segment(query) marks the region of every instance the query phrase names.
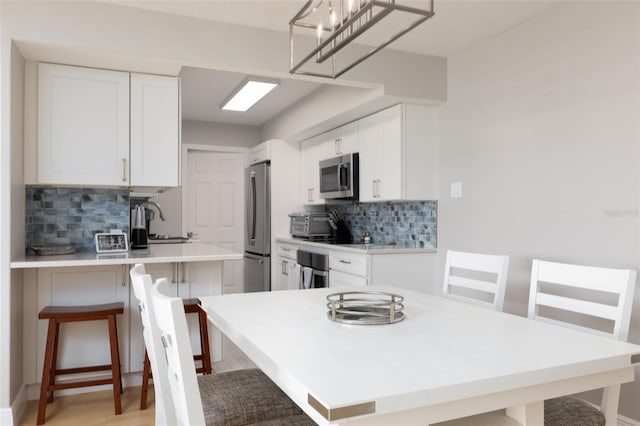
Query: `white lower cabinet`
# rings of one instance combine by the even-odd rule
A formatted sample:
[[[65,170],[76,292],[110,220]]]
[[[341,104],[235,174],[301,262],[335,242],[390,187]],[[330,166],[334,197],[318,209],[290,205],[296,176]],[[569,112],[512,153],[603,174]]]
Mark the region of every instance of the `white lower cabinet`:
[[[435,256],[435,251],[425,250],[415,250],[396,248],[367,250],[363,249],[342,248],[338,245],[322,244],[283,238],[277,238],[277,264],[280,268],[282,280],[277,280],[278,290],[287,288],[285,270],[281,261],[291,262],[281,248],[292,246],[310,252],[329,255],[329,287],[342,288],[373,285],[390,286],[409,289],[426,293],[433,293],[435,286],[440,286],[433,279]],[[299,276],[299,269],[295,276]]]
[[[277,281],[272,286],[272,291],[296,289],[299,288],[299,281],[298,277],[300,272],[299,266],[295,260],[289,259],[278,255],[277,262],[279,272]]]
[[[29,385],[28,392],[29,399],[37,399],[42,373],[48,321],[38,319],[38,313],[47,305],[73,306],[124,302],[124,315],[117,315],[118,336],[122,373],[142,372],[144,349],[141,321],[137,306],[138,302],[129,286],[129,270],[132,265],[108,265],[102,266],[44,268],[27,270],[24,274],[24,314],[23,373],[25,383]],[[62,324],[60,334],[58,367],[65,368],[110,363],[110,356],[107,321],[92,321]],[[158,278],[167,278],[169,282],[169,295],[185,298],[196,298],[201,296],[222,294],[222,262],[182,262],[146,264],[145,269],[155,282]],[[209,324],[209,336],[212,359],[216,361],[222,358],[221,333]],[[194,353],[200,353],[198,316],[190,313],[187,317]]]
[[[368,277],[364,276],[355,275],[342,272],[335,270],[330,270],[329,279],[331,289],[332,288],[341,288],[357,286],[366,286],[368,283]]]
[[[330,265],[329,286],[339,288],[355,286],[367,286],[369,279],[369,260],[370,256],[365,254],[358,254],[335,251],[331,251],[329,261]]]
[[[296,260],[298,246],[293,244],[279,243],[277,246],[277,255],[275,267],[276,267],[278,272],[276,280],[272,284],[272,291],[295,289],[299,288],[299,280],[300,270]]]

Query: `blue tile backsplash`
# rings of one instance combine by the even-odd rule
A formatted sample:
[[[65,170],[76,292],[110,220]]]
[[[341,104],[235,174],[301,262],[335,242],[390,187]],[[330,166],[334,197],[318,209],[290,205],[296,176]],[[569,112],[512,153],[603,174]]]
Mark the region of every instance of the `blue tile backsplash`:
[[[437,244],[436,238],[437,232],[437,201],[412,201],[408,202],[385,202],[379,203],[327,204],[327,210],[335,209],[341,214],[352,235],[354,242],[359,242],[363,232],[368,232],[372,239],[373,243],[383,244],[394,243],[405,247],[436,248]]]
[[[129,233],[129,193],[127,189],[84,188],[61,188],[26,185],[26,247],[57,245],[72,245],[80,252],[95,251],[94,234],[98,232],[107,232],[112,229],[120,229],[127,234]]]

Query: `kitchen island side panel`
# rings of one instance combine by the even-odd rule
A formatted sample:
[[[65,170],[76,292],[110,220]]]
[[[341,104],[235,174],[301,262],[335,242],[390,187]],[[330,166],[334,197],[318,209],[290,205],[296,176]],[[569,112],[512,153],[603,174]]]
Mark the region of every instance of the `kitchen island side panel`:
[[[432,252],[430,253],[410,253],[398,254],[376,255],[371,255],[371,268],[370,281],[369,285],[389,285],[429,294],[435,294],[435,290],[442,284],[439,282],[434,282],[433,277],[434,266],[437,258],[436,253]]]

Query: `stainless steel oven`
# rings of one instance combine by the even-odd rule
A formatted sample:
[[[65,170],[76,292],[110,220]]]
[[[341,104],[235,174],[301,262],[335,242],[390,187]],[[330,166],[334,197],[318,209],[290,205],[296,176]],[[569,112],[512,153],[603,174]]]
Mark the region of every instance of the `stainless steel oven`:
[[[300,268],[300,273],[299,288],[301,289],[320,288],[329,287],[329,255],[317,253],[303,250],[297,250],[297,262]]]
[[[357,200],[359,193],[359,158],[358,153],[352,153],[325,160],[319,161],[320,198],[325,199],[346,199]]]

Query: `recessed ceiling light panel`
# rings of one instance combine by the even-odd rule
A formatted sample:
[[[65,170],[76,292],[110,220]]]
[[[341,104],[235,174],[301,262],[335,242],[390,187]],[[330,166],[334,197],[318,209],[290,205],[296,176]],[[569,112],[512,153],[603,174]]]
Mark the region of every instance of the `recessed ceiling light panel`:
[[[248,78],[230,94],[230,96],[221,104],[221,109],[232,111],[246,111],[271,91],[278,85],[278,81],[252,78]]]

